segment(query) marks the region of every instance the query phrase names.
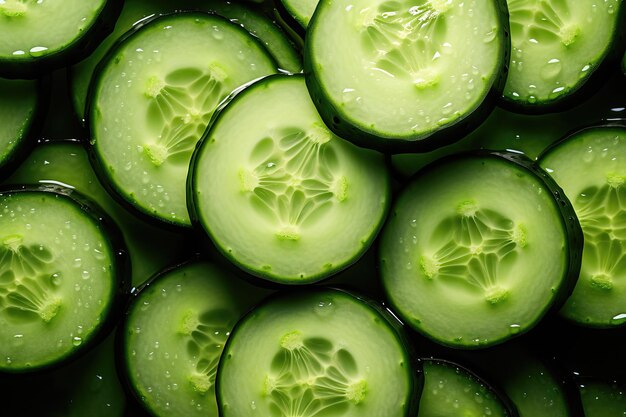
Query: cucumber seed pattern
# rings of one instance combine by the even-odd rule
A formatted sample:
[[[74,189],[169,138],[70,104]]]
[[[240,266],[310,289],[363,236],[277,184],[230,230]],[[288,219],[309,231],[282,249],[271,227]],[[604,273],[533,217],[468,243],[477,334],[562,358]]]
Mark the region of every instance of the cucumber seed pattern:
[[[409,1],[391,1],[383,2],[376,11],[370,11],[366,8],[366,20],[362,28],[362,41],[366,49],[373,51],[376,55],[375,59],[377,68],[390,74],[395,77],[401,77],[410,78],[416,88],[423,89],[436,85],[439,81],[438,71],[434,68],[440,56],[439,50],[444,38],[446,27],[444,15],[452,6],[452,0],[422,0],[421,2]]]
[[[3,238],[0,244],[0,312],[4,313],[9,320],[16,321],[30,321],[41,320],[46,323],[50,322],[57,314],[61,306],[61,300],[53,295],[56,290],[56,274],[52,273],[53,254],[46,248],[39,245],[24,246],[21,236],[11,235]]]
[[[150,101],[147,111],[147,122],[155,138],[154,142],[144,145],[143,149],[146,155],[153,164],[158,167],[167,161],[179,165],[187,165],[196,144],[202,135],[217,105],[223,100],[227,93],[223,83],[227,76],[225,72],[218,65],[212,65],[207,69],[187,68],[179,69],[170,73],[163,79],[153,75],[148,80],[144,94]]]
[[[19,17],[23,16],[28,12],[29,6],[38,4],[41,2],[37,0],[4,0],[0,2],[0,14],[10,18],[13,17]]]
[[[527,245],[526,230],[522,224],[517,224],[496,212],[488,209],[480,209],[474,201],[466,201],[458,206],[456,215],[443,220],[436,228],[429,243],[430,247],[438,248],[434,253],[422,255],[419,261],[421,270],[427,279],[437,279],[461,282],[481,291],[486,302],[493,305],[503,302],[510,294],[499,281],[509,270],[519,251]]]
[[[249,158],[251,169],[241,168],[239,174],[242,192],[248,195],[251,203],[255,210],[269,220],[278,224],[278,228],[275,233],[278,238],[297,241],[300,237],[300,227],[305,224],[314,222],[332,205],[333,201],[342,202],[347,198],[348,184],[346,178],[335,174],[340,171],[336,154],[331,144],[333,136],[325,126],[315,125],[306,132],[298,128],[282,128],[272,137],[267,137],[261,140],[252,151]]]
[[[512,34],[515,39],[526,39],[534,43],[551,43],[560,42],[563,46],[567,47],[573,44],[580,35],[580,29],[577,25],[567,23],[566,20],[570,15],[568,3],[569,0],[508,0],[508,5],[510,16],[510,22]]]
[[[624,249],[626,238],[626,192],[624,185],[626,178],[609,174],[605,186],[586,188],[576,199],[575,206],[584,235],[583,264],[581,276],[594,287],[601,290],[610,290],[613,286],[613,280],[622,276],[626,273],[626,255]]]
[[[365,379],[359,378],[358,368],[354,358],[346,349],[335,347],[331,341],[324,338],[304,338],[300,332],[294,331],[286,334],[281,338],[279,350],[274,357],[271,364],[271,373],[266,378],[264,392],[270,403],[270,417],[340,417],[351,407],[356,406],[364,401],[367,393],[367,385]]]
[[[201,394],[209,393],[213,395],[215,387],[215,378],[220,357],[225,344],[236,321],[236,317],[230,311],[219,309],[206,311],[199,315],[194,311],[189,311],[183,318],[179,332],[186,340],[188,355],[195,364],[193,372],[189,377],[189,382],[194,390]]]

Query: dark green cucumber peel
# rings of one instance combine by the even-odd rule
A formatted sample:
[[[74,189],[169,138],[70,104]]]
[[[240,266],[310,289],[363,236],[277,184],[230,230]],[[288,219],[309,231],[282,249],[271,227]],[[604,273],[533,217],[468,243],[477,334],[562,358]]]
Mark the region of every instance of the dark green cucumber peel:
[[[65,45],[63,49],[45,56],[26,61],[0,60],[0,76],[8,78],[25,79],[23,78],[33,79],[41,76],[54,70],[66,67],[75,63],[89,56],[108,35],[112,32],[123,7],[123,0],[106,0],[106,3],[96,19],[94,19],[93,24],[72,42]]]
[[[617,11],[616,26],[616,32],[611,42],[598,58],[599,64],[585,75],[586,80],[578,83],[575,88],[568,90],[567,94],[559,96],[552,100],[534,103],[517,101],[503,94],[497,105],[513,112],[531,115],[561,112],[573,108],[586,100],[602,87],[622,56],[621,52],[626,46],[626,29],[623,23],[626,18],[626,6],[622,3]],[[549,32],[555,29],[545,14],[539,14],[540,18]],[[522,20],[529,16],[522,7],[517,15]],[[520,24],[529,27],[533,25],[525,22]],[[509,72],[514,71],[510,67]],[[545,4],[551,3],[546,0]]]
[[[405,350],[404,365],[409,367],[411,376],[409,389],[410,395],[407,395],[408,402],[404,404],[404,417],[410,417],[415,416],[419,407],[419,403],[424,385],[424,377],[421,363],[417,358],[414,345],[410,342],[403,323],[397,318],[393,312],[374,300],[352,292],[338,288],[315,286],[305,290],[292,287],[287,290],[281,291],[269,296],[254,309],[240,319],[234,327],[224,347],[223,353],[217,370],[216,387],[218,411],[221,416],[225,415],[225,408],[222,397],[221,386],[224,382],[222,380],[224,374],[223,369],[231,356],[229,352],[231,345],[236,343],[238,329],[244,326],[245,322],[261,315],[264,307],[273,303],[291,299],[293,297],[318,295],[331,293],[335,296],[355,299],[360,302],[383,322],[387,325],[387,329]],[[321,309],[329,307],[323,303],[317,306]],[[296,389],[294,395],[299,395]]]
[[[10,369],[0,369],[0,373],[14,374],[35,372],[55,369],[78,358],[105,339],[118,322],[129,295],[131,287],[130,274],[131,268],[127,251],[121,232],[115,223],[104,213],[100,207],[73,189],[58,185],[42,185],[38,186],[26,185],[22,186],[16,185],[0,187],[0,194],[39,193],[48,193],[56,198],[69,200],[100,229],[105,232],[108,239],[109,250],[113,264],[111,270],[112,278],[117,281],[113,284],[110,302],[97,325],[88,337],[82,338],[77,345],[64,356],[54,363],[40,366],[14,370]]]
[[[445,157],[428,165],[416,174],[415,178],[438,168],[441,163],[447,163],[466,158],[493,158],[503,160],[513,164],[524,171],[528,171],[551,193],[554,200],[554,205],[560,215],[559,217],[569,243],[570,249],[563,255],[567,256],[563,278],[550,303],[542,313],[532,322],[528,323],[522,328],[517,327],[510,332],[506,339],[519,337],[529,331],[540,322],[542,318],[559,310],[571,294],[575,286],[580,268],[582,257],[583,236],[581,228],[572,206],[562,190],[546,172],[524,155],[519,153],[479,150]],[[450,347],[468,349],[481,349],[485,347],[485,342],[481,340],[476,340],[470,344],[463,342],[460,347],[456,341],[439,339],[432,335],[422,331],[412,320],[407,320],[408,324],[423,335],[439,344]],[[395,311],[400,311],[393,298],[387,285],[383,285],[386,298]],[[379,268],[383,269],[387,260],[382,256],[383,250],[379,250]],[[393,209],[385,227],[391,223],[398,214]],[[499,340],[494,343],[500,343],[505,340]],[[493,341],[487,343],[493,345]]]
[[[425,382],[422,399],[429,398],[429,410],[436,409],[435,415],[439,417],[463,413],[463,407],[469,396],[474,396],[468,402],[470,407],[477,404],[486,406],[481,415],[487,416],[520,417],[515,405],[497,385],[493,385],[472,370],[460,364],[447,359],[442,359],[438,357],[420,358],[424,366]],[[468,384],[472,384],[472,388],[467,388],[462,393],[446,392],[450,388],[444,384],[448,381],[429,378],[427,370],[428,365],[435,367],[439,367],[456,373],[456,375],[467,380]],[[484,401],[483,395],[500,406],[501,413],[494,413]],[[430,417],[430,414],[422,414],[422,407],[417,415],[419,417]],[[471,412],[467,411],[468,416],[475,416]],[[453,398],[453,405],[449,402]],[[471,390],[478,387],[477,391]]]
[[[51,97],[51,83],[49,77],[44,77],[32,82],[36,83],[36,96],[35,104],[21,131],[16,139],[17,143],[12,148],[0,161],[0,181],[9,176],[22,161],[36,144],[36,140],[43,127]],[[13,81],[5,81],[10,83]]]
[[[501,64],[501,70],[494,80],[491,88],[480,105],[472,112],[468,112],[465,117],[459,118],[432,132],[415,137],[397,138],[381,137],[366,126],[358,126],[346,122],[347,116],[341,109],[333,105],[329,95],[314,75],[317,65],[309,37],[305,38],[304,57],[304,70],[307,85],[314,103],[327,126],[340,137],[353,141],[357,145],[390,153],[417,152],[427,152],[456,142],[471,132],[484,122],[495,107],[503,93],[509,68],[510,56],[510,32],[506,0],[493,0],[497,8],[500,19],[500,26],[503,53],[499,60]],[[322,13],[318,12],[328,7],[333,3],[329,0],[321,0],[308,26],[307,31],[314,30]]]

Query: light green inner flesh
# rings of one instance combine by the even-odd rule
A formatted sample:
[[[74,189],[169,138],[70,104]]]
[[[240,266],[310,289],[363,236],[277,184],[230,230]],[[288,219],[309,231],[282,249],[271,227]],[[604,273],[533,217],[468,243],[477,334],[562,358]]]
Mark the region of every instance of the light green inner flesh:
[[[219,384],[224,417],[268,416],[273,417],[392,417],[405,415],[410,389],[410,369],[398,340],[383,319],[357,300],[333,291],[321,293],[302,294],[266,305],[239,326],[223,359]]]
[[[315,77],[329,96],[332,104],[347,120],[365,130],[391,138],[413,137],[429,133],[468,115],[482,103],[499,72],[503,51],[502,34],[495,2],[472,0],[378,0],[362,5],[355,5],[346,0],[320,3],[319,15],[310,35]]]
[[[82,0],[69,4],[65,1],[51,0],[0,0],[0,60],[23,61],[45,56],[62,50],[90,28],[95,22],[107,2],[103,0]]]
[[[282,0],[284,6],[295,19],[305,28],[307,27],[312,16],[315,10],[319,0]]]
[[[597,128],[579,133],[548,153],[541,161],[541,166],[548,171],[563,189],[573,205],[584,233],[583,259],[580,276],[574,291],[561,311],[564,316],[578,322],[601,326],[619,325],[626,322],[626,247],[626,168],[624,164],[626,156],[626,128]]]
[[[554,101],[576,89],[597,69],[618,28],[616,27],[620,0],[507,0],[509,9],[512,39],[511,63],[504,93],[509,100],[533,104]]]
[[[96,150],[113,184],[123,196],[144,212],[156,217],[176,224],[189,225],[185,194],[188,166],[196,143],[203,133],[217,105],[235,88],[249,81],[276,71],[272,60],[247,32],[228,22],[209,15],[194,14],[161,18],[143,29],[116,51],[100,77],[96,93],[92,124]]]
[[[566,236],[560,215],[549,190],[530,173],[517,166],[498,159],[477,157],[458,160],[441,165],[414,180],[403,193],[396,206],[396,214],[384,232],[381,248],[382,270],[384,285],[399,313],[416,328],[446,344],[467,346],[493,344],[525,330],[542,316],[552,302],[564,276],[567,261]]]
[[[133,386],[146,406],[157,416],[218,416],[215,394],[215,380],[218,362],[223,348],[232,328],[241,315],[254,305],[266,292],[252,287],[206,263],[195,263],[186,265],[170,272],[141,293],[132,310],[127,327],[127,341],[125,349],[128,369]]]
[[[0,199],[0,340],[6,341],[0,346],[0,369],[23,369],[53,362],[62,358],[91,337],[100,324],[112,298],[116,284],[113,277],[112,264],[113,260],[108,243],[92,219],[67,200],[42,193],[3,194]]]
[[[580,385],[580,391],[584,409],[585,417],[622,417],[626,416],[626,396],[623,386],[616,384],[592,381],[590,381]]]
[[[424,369],[424,388],[420,399],[418,417],[448,417],[452,416],[471,417],[509,417],[500,400],[483,384],[470,374],[452,365],[434,361],[426,361],[423,363]]]
[[[229,106],[217,121],[198,154],[195,170],[197,209],[202,222],[222,248],[240,264],[258,273],[280,280],[307,280],[329,274],[356,257],[365,249],[383,216],[388,192],[387,172],[380,154],[358,148],[336,137],[324,126],[308,94],[303,78],[277,77],[239,98]]]
[[[37,146],[28,157],[5,182],[5,184],[61,184],[75,189],[99,204],[118,224],[128,247],[132,265],[132,284],[138,286],[154,274],[180,257],[183,245],[183,236],[154,227],[135,217],[113,200],[102,187],[91,167],[86,151],[81,144],[73,142],[52,142]]]
[[[37,102],[37,83],[33,81],[15,80],[10,80],[0,79],[0,166],[2,166],[5,159],[9,157],[21,142],[32,122],[33,115]]]
[[[179,0],[174,4],[169,0],[126,0],[121,14],[116,24],[114,32],[89,57],[73,67],[71,71],[71,85],[75,110],[80,117],[84,117],[84,113],[89,83],[96,66],[116,39],[132,27],[135,23],[148,16],[158,13],[170,13],[176,10],[215,10],[218,14],[237,21],[261,40],[278,63],[279,67],[292,72],[299,72],[302,68],[301,59],[283,33],[278,29],[274,27],[272,22],[240,5],[222,0]]]

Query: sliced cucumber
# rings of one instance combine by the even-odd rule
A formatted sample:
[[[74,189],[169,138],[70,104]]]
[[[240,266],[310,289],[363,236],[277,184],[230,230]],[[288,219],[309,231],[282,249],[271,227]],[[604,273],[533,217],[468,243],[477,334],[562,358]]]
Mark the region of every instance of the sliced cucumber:
[[[626,165],[626,126],[609,126],[588,128],[573,134],[546,151],[539,160],[541,166],[557,181],[573,204],[584,233],[584,252],[579,278],[573,293],[561,310],[562,316],[584,325],[599,327],[608,327],[626,324],[626,235],[623,230],[626,219],[626,183]]]
[[[428,359],[423,361],[424,377],[424,389],[420,400],[418,417],[482,416],[497,417],[517,417],[517,413],[511,409],[489,385],[471,372],[454,363],[442,360]]]
[[[398,151],[427,150],[442,146],[460,138],[458,134],[478,125],[493,107],[493,98],[500,94],[508,60],[508,25],[505,6],[498,0],[376,0],[355,4],[348,0],[321,0],[308,28],[305,49],[305,71],[309,88],[320,113],[328,126],[340,136],[364,146]]]
[[[129,249],[129,253],[132,263],[132,286],[139,286],[155,273],[187,256],[185,252],[184,235],[157,228],[135,217],[114,201],[103,188],[92,169],[84,147],[75,140],[61,141],[43,142],[36,147],[26,159],[5,182],[5,184],[45,184],[50,185],[59,184],[75,189],[99,204],[119,225]]]
[[[74,63],[88,55],[111,30],[120,12],[122,5],[122,0],[83,0],[79,1],[59,0],[54,1],[32,0],[1,0],[0,5],[0,76],[11,78],[33,78]]]
[[[113,225],[76,193],[62,187],[42,187],[13,190],[3,190],[0,194],[0,336],[0,372],[26,372],[56,365],[91,346],[109,327],[124,294],[129,290],[129,283],[126,279],[126,259],[121,238]]]
[[[604,61],[612,61],[618,45],[621,41],[624,18],[622,0],[607,0],[599,2],[595,0],[507,0],[509,10],[512,39],[511,64],[504,92],[504,102],[515,109],[540,112],[550,110],[559,105],[575,105],[580,103],[580,94],[576,94],[603,65]]]
[[[217,374],[217,399],[221,417],[279,416],[406,417],[415,415],[414,405],[419,396],[411,360],[397,329],[377,307],[345,292],[328,289],[322,289],[305,292],[292,292],[269,300],[242,319],[233,331],[224,350]]]
[[[190,210],[224,255],[248,272],[271,281],[293,284],[309,283],[325,278],[355,262],[369,246],[380,228],[387,211],[390,190],[388,174],[382,156],[375,152],[358,148],[332,134],[322,122],[309,96],[302,76],[275,75],[257,82],[236,96],[221,112],[205,135],[194,156],[189,181]]]
[[[580,391],[585,412],[585,417],[626,417],[626,387],[622,384],[615,382],[606,382],[602,381],[585,379],[580,382]]]
[[[281,0],[282,5],[286,10],[302,27],[306,29],[311,19],[319,1],[317,0]]]
[[[0,79],[0,178],[7,176],[29,148],[28,143],[34,143],[34,137],[37,133],[42,123],[43,113],[46,107],[49,93],[48,89],[43,82],[20,80],[12,80]]]
[[[275,64],[263,47],[244,29],[218,16],[197,12],[165,15],[152,20],[132,32],[109,51],[91,85],[89,120],[92,140],[92,150],[100,174],[119,196],[141,212],[159,220],[179,226],[190,226],[185,197],[185,181],[193,149],[203,133],[216,107],[234,88],[259,77],[276,72]]]
[[[527,159],[517,154],[481,152],[438,161],[419,173],[401,194],[383,233],[380,255],[383,284],[392,304],[407,323],[430,338],[449,346],[477,348],[496,344],[528,331],[556,304],[561,304],[571,291],[580,266],[582,234],[570,203],[560,193],[558,185]]]
[[[125,323],[120,329],[120,344],[126,376],[134,393],[143,405],[152,415],[172,417],[217,416],[215,393],[215,376],[220,355],[232,328],[239,318],[268,293],[242,282],[237,278],[205,262],[193,262],[165,271],[150,281],[138,294],[131,304]]]
[[[282,69],[292,72],[300,72],[302,68],[302,60],[287,36],[280,28],[264,16],[250,9],[244,5],[225,0],[179,0],[175,4],[168,0],[126,0],[122,12],[112,35],[105,40],[90,56],[70,69],[70,84],[73,104],[76,114],[83,120],[89,84],[97,64],[104,56],[115,40],[132,27],[135,23],[139,23],[144,19],[157,13],[170,13],[176,10],[196,10],[213,11],[240,25],[253,34],[261,41]]]

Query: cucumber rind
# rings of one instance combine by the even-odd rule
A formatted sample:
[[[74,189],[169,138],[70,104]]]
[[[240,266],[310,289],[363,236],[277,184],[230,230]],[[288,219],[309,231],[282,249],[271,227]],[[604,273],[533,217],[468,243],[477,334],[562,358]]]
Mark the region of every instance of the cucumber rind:
[[[126,247],[120,230],[113,220],[95,203],[73,189],[58,185],[12,185],[0,187],[0,194],[39,193],[47,193],[59,198],[67,199],[92,221],[106,238],[105,242],[109,247],[113,264],[112,271],[111,300],[107,308],[103,310],[101,320],[79,346],[73,348],[53,362],[22,368],[6,368],[0,367],[0,375],[5,374],[13,375],[40,372],[58,368],[81,357],[106,338],[116,326],[118,322],[131,290],[130,277],[131,267]]]
[[[34,79],[58,69],[74,64],[85,58],[113,31],[115,23],[121,12],[124,0],[107,0],[97,17],[93,19],[91,26],[56,52],[40,57],[29,60],[22,60],[0,59],[0,76],[5,78],[26,79]]]
[[[510,30],[506,0],[492,0],[496,7],[496,13],[499,18],[499,39],[501,55],[498,59],[500,71],[494,74],[490,87],[483,100],[477,107],[443,126],[429,132],[417,136],[413,135],[386,135],[355,122],[350,121],[350,117],[333,104],[331,97],[325,90],[315,74],[317,65],[311,39],[311,34],[317,27],[323,10],[331,4],[331,0],[320,0],[316,9],[307,27],[307,34],[303,51],[304,59],[304,72],[306,76],[306,83],[314,103],[327,126],[340,137],[347,139],[360,146],[377,150],[388,153],[427,152],[453,143],[461,139],[475,129],[487,118],[502,96],[508,72],[510,57]]]
[[[546,316],[558,311],[572,293],[576,283],[582,260],[583,234],[577,217],[571,204],[558,184],[543,170],[535,163],[523,154],[506,151],[477,150],[446,156],[429,164],[416,173],[406,184],[411,184],[413,180],[437,168],[440,163],[448,163],[467,158],[491,158],[503,160],[512,164],[531,175],[551,193],[565,236],[569,249],[564,254],[567,258],[564,263],[565,267],[560,284],[550,302],[546,303],[543,310],[536,317],[534,321],[525,323],[518,333],[510,333],[497,339],[492,339],[486,343],[479,341],[475,343],[460,342],[435,335],[423,329],[420,323],[413,320],[395,303],[390,288],[385,283],[384,271],[382,275],[383,291],[391,306],[407,324],[422,335],[435,342],[446,347],[477,350],[503,343],[511,339],[519,337],[532,329]],[[383,256],[383,243],[379,249],[379,269],[384,270],[383,265],[387,262]],[[396,215],[395,207],[390,214],[385,227],[392,222]]]
[[[227,356],[231,347],[236,341],[238,331],[248,320],[253,319],[254,315],[275,302],[301,294],[321,294],[330,292],[337,296],[353,299],[361,303],[373,314],[378,316],[388,327],[389,331],[393,336],[404,355],[404,362],[409,368],[408,393],[406,400],[404,417],[410,417],[416,415],[423,387],[423,380],[422,363],[416,359],[414,346],[410,342],[405,332],[404,325],[390,310],[386,309],[375,301],[364,296],[346,290],[329,287],[320,286],[309,288],[305,290],[297,288],[281,291],[269,296],[239,320],[234,326],[222,352],[222,358]],[[226,361],[220,360],[217,371],[217,375],[215,383],[215,390],[218,408],[218,415],[226,417],[222,396],[221,387],[223,383],[222,378],[224,374],[223,370]]]
[[[341,263],[333,264],[332,272],[324,271],[309,275],[305,279],[296,276],[284,277],[269,272],[261,268],[255,268],[241,261],[227,249],[226,245],[219,240],[203,220],[198,204],[196,193],[197,186],[196,182],[198,177],[196,167],[204,146],[216,125],[219,118],[231,108],[239,100],[255,89],[260,88],[276,79],[288,77],[301,78],[302,74],[285,75],[281,74],[272,74],[244,85],[237,89],[221,103],[215,111],[207,129],[195,148],[191,161],[187,181],[187,204],[192,227],[198,230],[203,230],[220,253],[232,263],[244,271],[253,275],[246,278],[259,286],[259,280],[269,282],[271,288],[278,288],[282,285],[305,285],[322,281],[346,269],[358,261],[365,252],[372,246],[383,226],[391,205],[391,177],[386,169],[385,183],[386,193],[384,204],[381,208],[379,220],[372,227],[368,240],[362,241],[360,247],[353,257]],[[388,161],[384,162],[388,167]]]

